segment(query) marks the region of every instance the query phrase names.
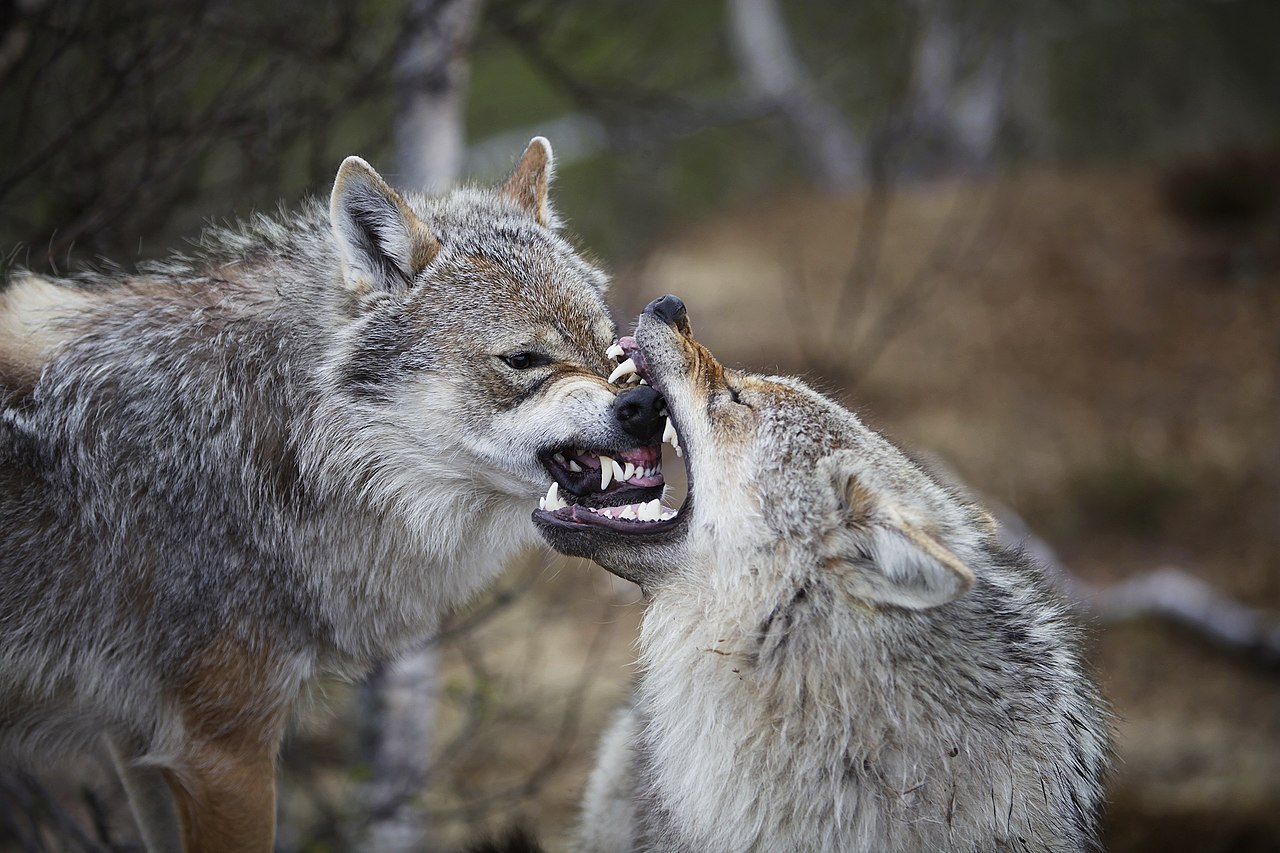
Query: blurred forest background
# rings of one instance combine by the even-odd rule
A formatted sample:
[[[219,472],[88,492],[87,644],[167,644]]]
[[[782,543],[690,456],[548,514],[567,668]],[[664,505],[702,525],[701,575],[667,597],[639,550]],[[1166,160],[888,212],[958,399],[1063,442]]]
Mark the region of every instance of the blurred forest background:
[[[181,248],[206,225],[328,191],[341,158],[357,152],[402,187],[498,180],[534,133],[549,136],[558,159],[555,203],[578,241],[613,270],[615,314],[624,325],[650,298],[671,291],[686,299],[697,333],[724,362],[806,375],[898,440],[955,471],[998,509],[1006,534],[1040,552],[1093,628],[1092,655],[1117,715],[1117,753],[1105,838],[1111,851],[1280,851],[1280,170],[1280,4],[1272,0],[867,0],[863,2],[544,0],[274,0],[0,0],[0,241],[9,265],[58,272],[107,260],[125,266]],[[371,687],[324,683],[293,726],[282,758],[279,851],[448,849],[520,821],[558,850],[568,836],[598,734],[627,692],[639,601],[635,590],[586,563],[533,554],[408,663],[376,673]],[[0,851],[140,850],[105,756],[30,771],[0,766]]]

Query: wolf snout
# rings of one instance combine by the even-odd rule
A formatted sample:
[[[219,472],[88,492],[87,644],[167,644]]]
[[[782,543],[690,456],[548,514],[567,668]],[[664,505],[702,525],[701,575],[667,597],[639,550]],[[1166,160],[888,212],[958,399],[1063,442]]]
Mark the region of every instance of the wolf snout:
[[[670,325],[675,325],[687,318],[687,312],[683,301],[675,295],[667,294],[650,302],[644,312],[650,314]]]
[[[625,390],[618,394],[612,405],[614,415],[622,429],[642,443],[656,443],[664,424],[664,416],[665,402],[659,393],[650,386],[643,385]]]

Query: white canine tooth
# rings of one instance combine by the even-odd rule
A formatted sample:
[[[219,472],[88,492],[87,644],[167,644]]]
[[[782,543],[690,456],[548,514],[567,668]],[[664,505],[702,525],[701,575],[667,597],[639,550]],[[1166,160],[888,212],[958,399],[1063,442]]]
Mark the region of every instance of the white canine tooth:
[[[599,459],[601,463],[601,491],[607,489],[614,476],[614,467],[616,464],[610,457],[600,454]]]
[[[627,462],[624,467],[622,475],[619,479],[623,481],[630,481],[634,476],[636,472],[636,467],[632,462]]]
[[[662,440],[663,443],[674,443],[676,435],[675,429],[669,417],[666,419]]]
[[[638,384],[641,385],[648,385],[649,383],[644,378],[640,378]]]
[[[633,375],[638,371],[633,359],[629,358],[619,364],[610,375],[608,379],[608,383],[615,383],[620,377]]]
[[[626,480],[624,476],[625,470],[616,460],[610,459],[609,461],[612,467],[612,478],[620,483]]]
[[[625,354],[625,352],[619,344],[614,343],[606,350],[606,354],[608,357],[616,360],[622,358]]]
[[[539,498],[539,510],[546,510],[546,499],[544,495]]]
[[[554,511],[569,506],[566,502],[559,497],[558,490],[558,483],[553,481],[550,486],[546,495],[543,499],[544,508],[549,511]]]
[[[568,468],[571,472],[578,473],[582,471],[582,468],[577,461],[573,460],[569,460],[568,464]]]

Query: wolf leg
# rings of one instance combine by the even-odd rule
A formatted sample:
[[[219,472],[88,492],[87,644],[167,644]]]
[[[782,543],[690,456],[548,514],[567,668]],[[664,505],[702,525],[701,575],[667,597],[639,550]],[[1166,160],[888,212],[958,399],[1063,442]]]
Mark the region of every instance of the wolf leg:
[[[267,853],[273,849],[275,829],[275,748],[258,744],[246,749],[244,744],[237,744],[236,748],[214,745],[201,745],[190,750],[181,772],[165,770],[165,777],[173,793],[181,819],[184,849],[188,853]]]
[[[140,751],[114,737],[108,739],[108,746],[127,795],[129,803],[145,847],[149,853],[168,853],[182,850],[182,834],[176,804],[161,768],[136,764]]]

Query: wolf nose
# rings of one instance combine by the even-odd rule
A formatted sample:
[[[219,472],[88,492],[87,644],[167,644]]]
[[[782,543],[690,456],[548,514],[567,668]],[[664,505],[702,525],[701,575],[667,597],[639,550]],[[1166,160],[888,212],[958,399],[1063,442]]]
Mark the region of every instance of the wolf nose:
[[[612,405],[614,414],[621,427],[628,433],[644,443],[655,443],[664,424],[664,419],[660,412],[664,407],[664,400],[651,386],[643,385],[618,393]]]
[[[653,315],[668,324],[675,324],[687,316],[685,305],[680,298],[672,294],[668,294],[654,300],[646,307],[645,312]]]

